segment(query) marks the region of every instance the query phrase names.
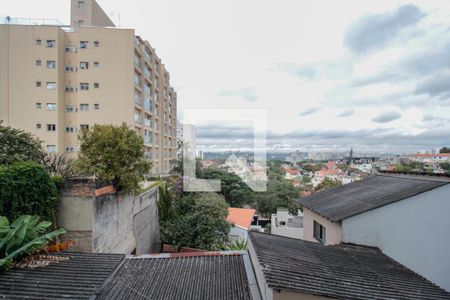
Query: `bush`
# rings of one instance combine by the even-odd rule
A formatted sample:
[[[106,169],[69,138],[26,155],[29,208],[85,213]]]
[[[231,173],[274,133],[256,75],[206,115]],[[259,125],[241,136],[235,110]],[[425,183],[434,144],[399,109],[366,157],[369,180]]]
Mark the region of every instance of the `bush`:
[[[47,220],[54,222],[56,213],[58,196],[57,188],[53,179],[48,174],[42,166],[34,162],[19,162],[8,166],[0,166],[0,210],[4,216],[11,220],[15,219],[22,215],[38,215]]]
[[[32,161],[41,162],[45,154],[41,146],[41,142],[37,138],[26,132],[21,130],[9,127],[5,127],[0,125],[0,165],[8,165],[20,161]]]

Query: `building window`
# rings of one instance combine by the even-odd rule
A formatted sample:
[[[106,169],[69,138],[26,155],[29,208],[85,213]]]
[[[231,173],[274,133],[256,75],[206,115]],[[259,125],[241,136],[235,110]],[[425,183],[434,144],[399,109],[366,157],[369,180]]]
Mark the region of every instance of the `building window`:
[[[78,20],[77,22],[79,26],[83,25],[84,21],[82,20]]]
[[[46,84],[46,88],[52,90],[56,89],[56,82],[47,82]]]
[[[97,61],[93,63],[94,65],[94,67],[99,67],[99,61],[98,63]]]
[[[65,152],[68,153],[73,153],[75,152],[75,148],[72,146],[66,146],[65,148]]]
[[[36,40],[35,44],[39,46],[42,44],[42,40],[40,39],[36,39]]]
[[[94,106],[94,110],[98,110],[100,107],[98,103],[95,103]]]
[[[99,83],[94,83],[94,88],[99,88]]]
[[[83,130],[89,130],[89,125],[87,124],[80,124],[80,129]]]
[[[50,110],[52,111],[56,110],[56,104],[54,103],[47,103],[46,106],[46,110]]]
[[[56,41],[54,40],[47,40],[46,42],[47,48],[54,48],[56,44]]]
[[[56,131],[56,125],[54,124],[47,124],[47,131]]]
[[[78,111],[76,109],[76,108],[71,105],[67,105],[65,108],[66,113],[67,112],[71,112],[69,113],[74,112]]]
[[[85,91],[89,90],[89,83],[80,83],[80,89]]]
[[[88,41],[80,41],[80,49],[87,49],[88,47]]]
[[[78,9],[83,9],[85,4],[86,3],[82,0],[79,0],[77,4]]]
[[[36,124],[36,129],[41,129],[41,124],[39,123]]]
[[[134,117],[135,122],[140,123],[142,123],[142,120],[141,115],[139,110],[135,110]]]
[[[89,67],[89,63],[87,62],[80,62],[80,69],[87,70]]]
[[[70,126],[66,126],[65,128],[65,132],[68,133],[74,133],[75,132],[75,128]]]
[[[56,62],[54,61],[47,61],[47,68],[50,69],[55,69],[56,67]]]
[[[313,235],[315,239],[324,244],[326,243],[326,228],[317,222],[315,221],[313,221]]]
[[[41,66],[42,65],[42,61],[40,60],[36,60],[36,66]]]
[[[100,43],[99,41],[94,41],[94,47],[99,47]]]
[[[36,87],[41,87],[41,82],[39,81],[36,82]]]
[[[74,46],[65,46],[65,52],[70,53],[75,53],[77,52],[77,48]]]
[[[75,68],[74,67],[70,65],[66,65],[65,68],[65,72],[74,72],[75,70]]]
[[[80,112],[85,112],[89,110],[89,104],[80,104]]]
[[[68,93],[73,93],[75,91],[74,87],[73,87],[69,85],[65,85],[65,92]]]
[[[38,102],[35,104],[35,108],[37,109],[41,109],[41,104],[42,103]]]
[[[52,153],[56,152],[56,145],[47,145],[47,152]]]

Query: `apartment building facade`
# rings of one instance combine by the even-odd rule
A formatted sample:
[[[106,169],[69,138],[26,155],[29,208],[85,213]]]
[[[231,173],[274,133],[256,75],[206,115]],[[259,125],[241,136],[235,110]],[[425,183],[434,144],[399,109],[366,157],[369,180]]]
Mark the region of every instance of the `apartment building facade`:
[[[97,124],[110,124],[119,125],[124,122],[143,137],[147,154],[153,161],[153,173],[158,174],[169,173],[176,156],[176,123],[177,95],[170,83],[170,75],[149,42],[142,39],[131,29],[116,28],[94,0],[72,0],[71,11],[71,26],[64,26],[53,21],[49,22],[43,21],[36,25],[35,21],[15,19],[0,20],[0,118],[2,124],[25,130],[35,135],[45,143],[43,145],[48,152],[75,154],[79,149],[78,133],[84,128],[88,129]]]

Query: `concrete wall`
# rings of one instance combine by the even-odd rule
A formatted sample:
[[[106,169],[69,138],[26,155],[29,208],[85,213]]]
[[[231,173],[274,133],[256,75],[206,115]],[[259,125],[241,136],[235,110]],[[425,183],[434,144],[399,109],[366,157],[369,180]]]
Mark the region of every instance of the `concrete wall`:
[[[141,254],[159,252],[160,246],[159,226],[157,205],[158,195],[158,189],[154,188],[136,197],[132,195],[113,192],[96,195],[95,183],[90,180],[74,180],[65,184],[59,210],[58,221],[59,225],[68,231],[64,238],[77,240],[74,250],[101,253],[121,253],[128,254],[132,253]]]
[[[284,226],[276,226],[272,225],[271,228],[271,234],[281,236],[299,239],[303,239],[303,229],[301,228],[296,228]]]
[[[234,226],[230,228],[230,231],[228,235],[230,241],[235,241],[240,239],[247,240],[248,236],[248,231],[238,226]]]
[[[303,213],[304,214],[303,221],[303,239],[307,241],[318,242],[313,236],[313,222],[315,221],[317,222],[326,228],[326,245],[339,244],[342,240],[342,231],[340,222],[333,222],[319,215],[305,207],[304,206]]]
[[[349,218],[342,221],[343,235],[343,241],[353,243],[379,247],[384,253],[440,286],[450,291],[450,215],[450,184],[425,193]]]

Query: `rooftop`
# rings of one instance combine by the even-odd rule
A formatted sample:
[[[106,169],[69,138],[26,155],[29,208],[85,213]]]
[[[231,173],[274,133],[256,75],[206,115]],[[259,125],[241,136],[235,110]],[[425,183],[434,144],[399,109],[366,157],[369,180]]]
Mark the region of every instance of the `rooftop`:
[[[0,272],[0,298],[11,299],[59,299],[63,298],[76,299],[90,299],[101,287],[104,282],[119,265],[125,256],[116,254],[102,254],[67,252],[53,255],[70,257],[70,260],[50,264],[49,266],[32,269],[16,269]]]
[[[253,220],[253,217],[256,211],[255,209],[250,209],[238,208],[230,207],[229,209],[228,207],[228,212],[227,221],[237,226],[245,229],[249,229],[251,224]]]
[[[97,299],[176,299],[251,299],[250,287],[247,278],[243,255],[235,253],[233,254],[205,253],[203,254],[188,254],[169,257],[162,255],[151,255],[127,259],[111,280],[107,283],[98,295]]]
[[[250,240],[255,250],[258,261],[262,268],[266,282],[271,288],[288,291],[342,299],[450,299],[450,294],[419,275],[388,257],[376,248],[346,244],[331,246],[295,239],[255,232],[250,232]]]
[[[384,174],[374,176],[338,187],[313,194],[309,196],[299,198],[297,201],[305,207],[332,221],[337,221],[398,201],[411,197],[444,185],[449,183],[448,178],[441,177],[399,174]]]
[[[69,257],[70,260],[52,263],[45,267],[16,269],[0,272],[0,299],[124,299],[239,299],[248,300],[252,299],[252,295],[259,295],[248,254],[242,251],[234,252],[227,251],[223,252],[180,253],[147,255],[132,257],[125,257],[124,255],[63,252],[55,255]]]

